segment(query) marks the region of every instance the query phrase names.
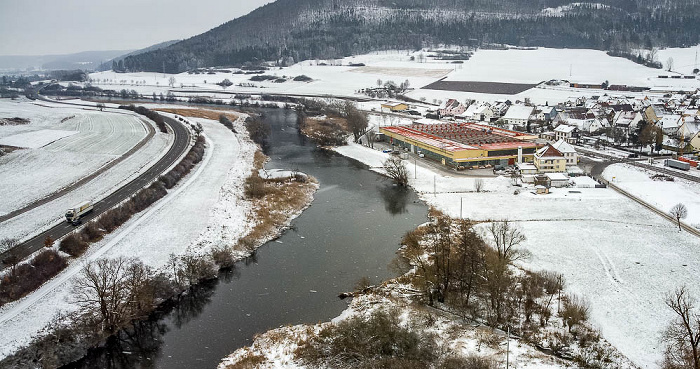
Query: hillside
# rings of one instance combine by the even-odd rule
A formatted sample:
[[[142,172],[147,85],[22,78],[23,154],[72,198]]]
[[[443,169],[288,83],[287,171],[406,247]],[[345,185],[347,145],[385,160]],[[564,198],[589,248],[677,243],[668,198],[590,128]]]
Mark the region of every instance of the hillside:
[[[120,55],[99,65],[96,70],[99,71],[105,71],[115,69],[119,69],[118,64],[121,61],[123,64],[123,60],[128,57],[160,49],[174,44],[181,40],[172,40],[160,43],[141,49],[124,54]]]
[[[279,0],[260,8],[245,16],[226,23],[207,32],[162,49],[125,58],[124,65],[127,70],[180,72],[198,67],[239,64],[264,60],[296,61],[315,58],[328,59],[377,50],[427,47],[440,44],[479,45],[487,43],[504,43],[516,45],[625,50],[636,47],[695,45],[700,41],[700,0],[669,0],[661,3],[648,0],[604,0],[594,3],[573,3],[563,0],[428,0],[364,0],[349,2],[334,0]]]

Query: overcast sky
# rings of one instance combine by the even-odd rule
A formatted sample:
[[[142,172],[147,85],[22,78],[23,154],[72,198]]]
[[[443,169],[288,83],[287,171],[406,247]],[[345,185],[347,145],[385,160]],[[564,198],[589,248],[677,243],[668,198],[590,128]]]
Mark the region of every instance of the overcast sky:
[[[0,55],[32,55],[63,54],[96,50],[120,50],[139,49],[158,43],[175,39],[184,39],[204,32],[221,24],[246,14],[257,8],[275,0],[68,0],[0,0]]]

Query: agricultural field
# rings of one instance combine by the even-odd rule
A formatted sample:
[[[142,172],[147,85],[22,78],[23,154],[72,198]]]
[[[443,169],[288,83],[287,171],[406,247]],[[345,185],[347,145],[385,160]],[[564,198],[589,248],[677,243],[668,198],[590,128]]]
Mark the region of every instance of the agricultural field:
[[[0,102],[0,116],[23,116],[31,121],[28,125],[0,128],[0,144],[20,148],[0,158],[0,166],[4,175],[0,179],[0,191],[3,195],[0,201],[0,214],[5,214],[29,204],[71,184],[90,174],[124,154],[146,137],[148,132],[146,124],[139,118],[129,114],[123,114],[92,112],[68,108],[49,108],[28,103],[18,111],[14,109],[13,103]]]

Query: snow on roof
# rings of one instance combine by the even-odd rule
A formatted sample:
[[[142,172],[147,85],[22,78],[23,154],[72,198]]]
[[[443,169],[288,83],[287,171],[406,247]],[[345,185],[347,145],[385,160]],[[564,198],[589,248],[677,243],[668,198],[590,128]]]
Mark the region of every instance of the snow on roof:
[[[682,123],[681,120],[681,116],[679,115],[666,115],[661,118],[661,119],[657,124],[663,129],[670,129],[680,127]]]
[[[567,181],[570,179],[569,178],[566,174],[562,173],[546,173],[545,175],[552,181]]]
[[[562,158],[564,155],[558,150],[551,145],[550,146],[549,144],[544,147],[540,149],[536,152],[535,156],[539,158]]]
[[[562,153],[576,153],[576,151],[573,146],[569,144],[569,143],[562,139],[560,139],[560,140],[553,144],[552,146]]]
[[[574,131],[577,127],[563,124],[561,124],[555,128],[555,132],[568,133],[570,133]]]
[[[384,106],[392,107],[396,107],[401,105],[405,105],[405,103],[399,102],[388,102],[381,104]]]
[[[512,105],[507,111],[503,118],[506,119],[519,119],[528,120],[534,109],[534,108],[530,106],[518,105]]]
[[[537,168],[534,164],[530,163],[519,163],[517,165],[520,170],[537,170]]]

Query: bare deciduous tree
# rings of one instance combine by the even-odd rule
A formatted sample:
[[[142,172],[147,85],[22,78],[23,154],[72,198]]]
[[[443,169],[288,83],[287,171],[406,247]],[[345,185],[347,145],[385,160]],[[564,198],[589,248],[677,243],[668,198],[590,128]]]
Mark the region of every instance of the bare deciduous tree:
[[[344,113],[347,123],[348,128],[352,133],[354,137],[354,142],[358,142],[361,136],[365,134],[368,124],[367,114],[359,110],[354,103],[347,101],[344,107]]]
[[[526,237],[522,232],[519,227],[506,220],[500,221],[492,222],[487,231],[489,237],[493,242],[492,246],[496,251],[499,259],[511,263],[518,260],[530,258],[529,251],[518,248],[526,239]]]
[[[176,82],[176,80],[174,76],[172,76],[168,79],[168,83],[170,87],[174,87],[174,86]]]
[[[403,161],[399,157],[392,156],[383,163],[384,168],[388,176],[399,186],[408,186],[408,171]]]
[[[128,293],[125,288],[126,270],[127,259],[120,258],[118,259],[101,259],[85,266],[74,286],[74,300],[85,314],[90,315],[94,312],[98,312],[97,320],[101,323],[102,330],[109,333],[113,333],[128,320],[125,316],[126,305]]]
[[[365,135],[367,139],[368,146],[373,149],[373,145],[376,141],[377,135],[375,131],[371,129],[365,133]]]
[[[688,213],[687,207],[683,204],[682,203],[678,203],[670,210],[669,214],[677,220],[677,223],[680,231],[682,230],[680,221],[681,219],[685,219],[687,217]]]
[[[668,327],[664,333],[664,340],[667,346],[663,366],[665,368],[687,368],[700,369],[700,354],[699,350],[700,342],[700,316],[696,310],[696,301],[689,294],[686,287],[684,286],[677,289],[666,297],[665,303],[676,314],[676,318]]]
[[[483,179],[480,178],[476,178],[474,182],[474,188],[476,192],[480,192],[482,191],[484,186],[484,182]]]
[[[572,327],[587,320],[590,314],[590,303],[585,299],[576,295],[569,295],[564,301],[564,306],[561,314],[562,318],[568,327],[568,330],[571,331]]]

